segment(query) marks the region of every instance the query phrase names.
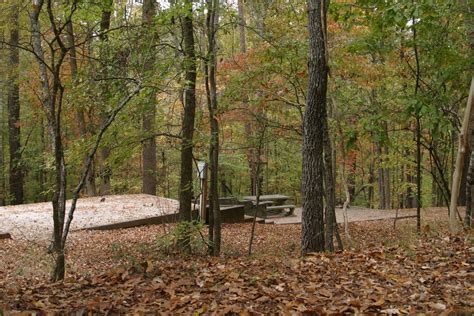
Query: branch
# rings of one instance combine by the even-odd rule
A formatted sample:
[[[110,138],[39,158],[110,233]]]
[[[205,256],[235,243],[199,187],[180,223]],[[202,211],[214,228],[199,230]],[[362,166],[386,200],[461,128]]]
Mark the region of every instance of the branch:
[[[86,165],[82,173],[80,180],[73,193],[73,197],[71,206],[69,210],[67,220],[63,234],[62,240],[61,242],[64,247],[66,240],[70,227],[76,207],[77,201],[79,197],[79,193],[82,189],[84,185],[91,166],[96,153],[103,137],[103,136],[109,127],[113,122],[120,111],[124,109],[126,105],[130,102],[133,97],[139,93],[142,88],[139,83],[136,88],[122,101],[118,107],[114,109],[108,118],[102,126],[98,135],[94,146],[87,157]]]

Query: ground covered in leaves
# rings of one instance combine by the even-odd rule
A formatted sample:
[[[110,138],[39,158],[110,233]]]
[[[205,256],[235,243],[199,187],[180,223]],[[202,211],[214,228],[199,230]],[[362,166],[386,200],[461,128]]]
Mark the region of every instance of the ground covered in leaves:
[[[314,312],[318,314],[351,312],[358,313],[374,312],[392,314],[428,312],[437,314],[454,312],[461,313],[474,313],[474,249],[472,233],[467,232],[457,235],[447,234],[445,210],[425,211],[421,237],[415,234],[414,219],[399,220],[395,229],[391,220],[364,222],[350,224],[351,241],[345,238],[345,251],[336,253],[312,254],[303,259],[299,257],[300,225],[258,225],[253,256],[246,256],[251,224],[223,225],[223,255],[217,259],[205,255],[205,245],[198,235],[195,241],[196,254],[185,256],[174,253],[171,246],[173,226],[162,225],[107,232],[74,232],[71,236],[67,251],[67,278],[64,282],[52,284],[47,281],[53,258],[46,252],[46,245],[24,240],[0,240],[0,311],[23,311],[124,313],[164,312],[176,314],[237,313],[282,313]]]

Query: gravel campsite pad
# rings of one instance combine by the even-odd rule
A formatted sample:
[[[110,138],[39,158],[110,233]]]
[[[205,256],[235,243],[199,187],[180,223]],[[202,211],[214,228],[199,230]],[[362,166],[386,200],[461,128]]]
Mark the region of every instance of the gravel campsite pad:
[[[86,198],[82,198],[78,200],[77,206],[71,226],[71,230],[76,230],[94,226],[116,223],[133,220],[164,215],[177,212],[178,206],[178,201],[170,199],[143,194],[136,194],[132,195],[120,195]],[[4,207],[0,207],[0,231],[9,232],[13,238],[24,238],[28,239],[47,238],[51,236],[53,224],[52,215],[52,205],[49,201],[44,203],[38,203]],[[71,200],[67,202],[67,210],[69,209]]]

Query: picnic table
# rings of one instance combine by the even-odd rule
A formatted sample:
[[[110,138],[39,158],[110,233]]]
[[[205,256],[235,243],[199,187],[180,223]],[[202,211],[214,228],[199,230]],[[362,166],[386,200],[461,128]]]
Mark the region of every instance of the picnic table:
[[[259,199],[260,202],[272,202],[272,205],[276,206],[285,204],[285,203],[289,198],[288,196],[277,194],[273,194],[275,195],[261,195]],[[245,196],[241,199],[251,201],[255,203],[257,197],[255,196]]]
[[[293,215],[294,210],[296,206],[290,204],[286,205],[285,202],[291,198],[284,195],[276,194],[271,195],[261,195],[259,198],[259,206],[265,206],[264,214],[267,211],[272,211],[281,212],[288,208],[289,212],[287,215]],[[241,198],[247,201],[251,201],[255,206],[257,198],[256,196],[245,196]]]

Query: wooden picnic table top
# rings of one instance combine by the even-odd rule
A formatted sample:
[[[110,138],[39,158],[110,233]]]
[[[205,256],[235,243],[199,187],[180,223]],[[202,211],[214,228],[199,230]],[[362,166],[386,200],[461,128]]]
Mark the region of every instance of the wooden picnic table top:
[[[272,195],[261,195],[259,200],[262,201],[285,201],[289,199],[291,197],[279,194],[274,194]],[[256,201],[256,196],[243,196],[242,198],[245,200]]]

